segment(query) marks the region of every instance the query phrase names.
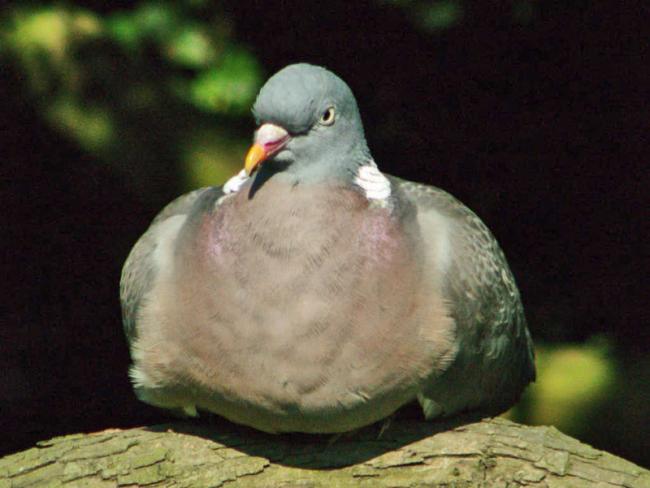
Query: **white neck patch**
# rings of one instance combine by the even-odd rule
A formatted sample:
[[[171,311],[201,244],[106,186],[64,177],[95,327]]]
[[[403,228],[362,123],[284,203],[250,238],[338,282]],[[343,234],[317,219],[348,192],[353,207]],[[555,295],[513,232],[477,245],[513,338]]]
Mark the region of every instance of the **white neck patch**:
[[[382,172],[378,168],[373,160],[358,168],[357,175],[355,178],[354,183],[363,189],[367,199],[372,200],[386,200],[391,194],[391,187],[390,182]],[[223,186],[223,190],[224,194],[230,194],[236,192],[250,179],[242,169],[239,173],[229,179]]]
[[[233,193],[238,191],[249,178],[246,174],[245,170],[241,170],[238,174],[230,178],[223,186],[223,190],[224,194],[228,194]]]
[[[354,181],[357,185],[363,189],[367,199],[372,200],[379,200],[386,201],[391,194],[391,187],[390,182],[382,172],[377,168],[376,164],[372,159],[366,164],[360,167],[359,168]]]

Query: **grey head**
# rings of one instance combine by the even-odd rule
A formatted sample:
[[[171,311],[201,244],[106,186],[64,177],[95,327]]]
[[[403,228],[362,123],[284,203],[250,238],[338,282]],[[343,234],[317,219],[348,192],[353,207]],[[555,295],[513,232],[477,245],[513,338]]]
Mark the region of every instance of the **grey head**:
[[[246,171],[251,174],[262,163],[260,173],[268,175],[284,171],[300,181],[318,182],[334,179],[352,180],[355,170],[370,158],[356,101],[352,92],[345,82],[327,69],[309,64],[301,63],[287,66],[271,77],[261,89],[254,105],[253,112],[258,127],[255,138],[255,144],[247,156]],[[257,146],[257,152],[252,150]]]

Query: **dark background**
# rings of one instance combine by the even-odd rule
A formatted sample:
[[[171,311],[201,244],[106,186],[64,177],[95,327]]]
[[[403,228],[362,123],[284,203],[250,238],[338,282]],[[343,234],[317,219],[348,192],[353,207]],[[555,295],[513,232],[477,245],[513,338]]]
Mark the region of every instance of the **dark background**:
[[[247,111],[263,79],[290,62],[306,61],[328,67],[348,82],[358,98],[371,151],[383,171],[441,187],[455,195],[481,216],[501,242],[520,286],[538,351],[540,379],[513,418],[532,423],[553,423],[573,436],[648,466],[650,462],[650,362],[648,355],[648,97],[650,82],[648,11],[643,2],[591,2],[329,1],[324,9],[308,2],[134,2],[127,10],[92,1],[63,3],[15,2],[0,15],[0,156],[2,267],[0,313],[0,453],[14,452],[52,435],[162,422],[165,414],[136,401],[127,379],[128,351],[122,334],[118,293],[119,272],[129,250],[156,212],[176,195],[200,184],[219,184],[239,168],[254,126]]]

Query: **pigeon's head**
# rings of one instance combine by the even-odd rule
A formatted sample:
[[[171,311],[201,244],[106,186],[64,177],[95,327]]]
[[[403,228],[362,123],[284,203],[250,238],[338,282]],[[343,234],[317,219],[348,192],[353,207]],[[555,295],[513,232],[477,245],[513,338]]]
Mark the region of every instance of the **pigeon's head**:
[[[369,157],[358,108],[354,96],[346,83],[337,76],[324,68],[307,64],[294,64],[286,67],[271,77],[261,89],[253,108],[253,112],[258,127],[255,133],[254,142],[246,157],[245,170],[250,175],[263,163],[277,171],[288,171],[300,177],[317,179],[352,172]]]

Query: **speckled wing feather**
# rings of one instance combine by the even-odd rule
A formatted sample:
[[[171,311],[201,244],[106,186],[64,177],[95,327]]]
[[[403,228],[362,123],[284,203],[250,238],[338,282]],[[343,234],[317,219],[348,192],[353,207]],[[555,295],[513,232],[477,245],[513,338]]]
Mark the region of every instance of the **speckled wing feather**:
[[[533,350],[518,289],[504,255],[492,233],[474,213],[451,195],[435,187],[392,178],[393,182],[416,207],[425,246],[442,227],[446,227],[449,257],[442,276],[442,291],[455,321],[459,352],[449,369],[423,390],[420,400],[428,418],[454,413],[458,411],[477,408],[495,414],[514,403],[525,386],[535,379]]]
[[[122,312],[124,328],[129,344],[136,338],[136,323],[139,307],[155,279],[157,271],[153,257],[156,250],[161,243],[161,239],[174,238],[168,231],[170,220],[176,217],[184,217],[189,213],[200,196],[210,189],[206,187],[192,191],[177,198],[168,204],[155,218],[148,229],[137,242],[129,254],[122,271],[120,283],[120,299],[122,306]],[[220,188],[212,190],[221,192]]]

